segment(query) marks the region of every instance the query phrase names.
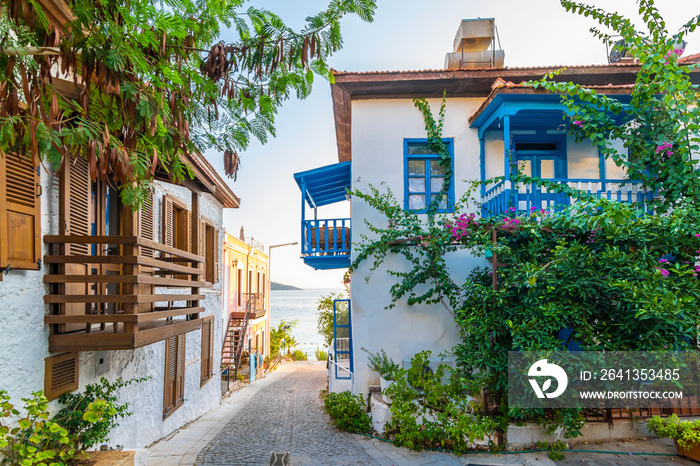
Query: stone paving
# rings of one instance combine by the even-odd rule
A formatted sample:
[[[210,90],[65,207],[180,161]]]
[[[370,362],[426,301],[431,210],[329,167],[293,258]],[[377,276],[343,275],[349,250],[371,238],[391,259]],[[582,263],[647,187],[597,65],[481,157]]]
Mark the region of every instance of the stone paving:
[[[223,401],[222,405],[196,421],[148,448],[148,466],[203,465],[268,465],[271,452],[282,454],[290,452],[289,466],[332,465],[427,466],[432,465],[460,466],[523,465],[552,466],[581,464],[604,466],[663,465],[692,465],[692,461],[676,456],[674,444],[669,439],[651,439],[633,442],[623,441],[574,446],[575,449],[614,451],[619,453],[566,452],[566,459],[560,462],[551,461],[545,452],[499,454],[477,453],[465,454],[460,457],[450,453],[427,451],[416,452],[373,438],[341,432],[331,424],[322,407],[319,392],[326,384],[327,372],[323,363],[313,362],[284,363],[273,373],[236,392]],[[628,455],[629,451],[636,452],[635,456]],[[659,453],[669,456],[655,456]]]
[[[299,364],[298,369],[285,377],[259,391],[247,404],[199,454],[196,465],[267,465],[271,452],[280,453],[290,452],[290,463],[295,466],[310,465],[370,465],[379,464],[372,459],[352,436],[339,431],[330,424],[318,394],[326,383],[326,372],[324,366],[316,364]]]

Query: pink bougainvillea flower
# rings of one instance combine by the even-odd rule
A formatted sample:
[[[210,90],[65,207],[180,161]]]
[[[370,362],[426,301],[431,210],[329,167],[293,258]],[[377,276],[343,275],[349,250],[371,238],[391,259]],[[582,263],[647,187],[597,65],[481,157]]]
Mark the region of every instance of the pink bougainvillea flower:
[[[582,128],[583,126],[583,122],[579,120],[575,120],[571,123],[574,125],[578,126]]]
[[[695,237],[700,238],[700,233],[696,234],[695,233]]]
[[[657,266],[657,269],[661,275],[665,277],[669,276],[670,272],[667,270],[662,268],[658,268]]]
[[[661,263],[668,262],[668,259],[662,259],[664,258],[658,260],[660,261],[657,262]]]

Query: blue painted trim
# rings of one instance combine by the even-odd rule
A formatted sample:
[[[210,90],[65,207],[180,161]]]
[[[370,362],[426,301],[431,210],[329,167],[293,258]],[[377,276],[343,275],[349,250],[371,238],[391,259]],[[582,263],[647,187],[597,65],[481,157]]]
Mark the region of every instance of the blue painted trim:
[[[483,136],[479,138],[480,152],[480,159],[479,157],[480,165],[480,176],[482,184],[480,189],[482,198],[485,193],[486,187],[484,183],[486,179],[486,165],[485,167],[486,162],[485,157],[485,141]]]
[[[305,192],[305,198],[311,207],[318,207],[339,202],[344,201],[347,190],[351,187],[351,162],[347,161],[302,172],[295,173],[294,177],[300,189]],[[301,187],[304,180],[305,188]]]
[[[600,149],[600,147],[598,147],[599,163],[599,176],[601,180],[606,178],[605,156],[604,155]],[[601,189],[605,190],[605,184],[603,184]]]
[[[511,151],[512,149],[510,137],[510,116],[505,115],[503,123],[504,129],[504,176],[506,181],[510,181],[511,171]]]
[[[571,114],[561,102],[559,94],[524,94],[496,94],[470,126],[479,130],[479,137],[483,136],[483,132],[488,130],[491,124],[497,119],[501,119],[506,115],[515,116],[520,110],[553,110]],[[608,96],[614,98],[623,104],[629,103],[632,98],[628,95]]]
[[[426,213],[428,209],[413,210],[409,209],[408,164],[408,160],[425,160],[426,166],[426,193],[426,205],[430,205],[432,192],[430,191],[429,160],[439,160],[440,156],[436,154],[408,155],[408,149],[409,145],[424,145],[429,141],[425,138],[404,138],[403,144],[404,156],[404,210],[416,213]],[[450,154],[451,164],[451,168],[453,175],[450,186],[448,190],[447,209],[438,209],[437,213],[453,213],[455,202],[455,185],[454,158],[454,138],[443,138],[442,142],[446,144]]]

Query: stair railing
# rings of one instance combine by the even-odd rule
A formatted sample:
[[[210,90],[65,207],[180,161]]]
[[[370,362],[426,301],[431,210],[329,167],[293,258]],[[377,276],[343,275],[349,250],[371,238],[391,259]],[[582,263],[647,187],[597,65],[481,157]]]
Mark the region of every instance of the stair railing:
[[[235,361],[235,369],[234,376],[237,380],[238,371],[240,366],[240,362],[244,346],[245,346],[245,338],[247,334],[250,312],[253,307],[253,303],[254,299],[252,296],[249,296],[246,302],[246,308],[244,317],[241,329],[238,346],[236,350]]]

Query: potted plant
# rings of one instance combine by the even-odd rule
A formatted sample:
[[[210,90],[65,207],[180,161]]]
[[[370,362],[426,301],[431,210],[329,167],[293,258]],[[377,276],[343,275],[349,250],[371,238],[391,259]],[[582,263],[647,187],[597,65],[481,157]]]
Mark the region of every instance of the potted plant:
[[[667,418],[663,418],[655,416],[647,421],[647,427],[649,431],[661,437],[670,438],[674,441],[680,455],[692,459],[696,461],[700,461],[700,420],[690,421],[680,421],[677,415],[674,414]]]
[[[372,370],[379,373],[380,377],[380,386],[382,394],[382,397],[387,404],[391,404],[391,400],[385,394],[385,389],[393,383],[396,372],[400,367],[387,355],[383,349],[378,353],[373,353],[363,347],[362,350],[368,354],[368,367]]]

